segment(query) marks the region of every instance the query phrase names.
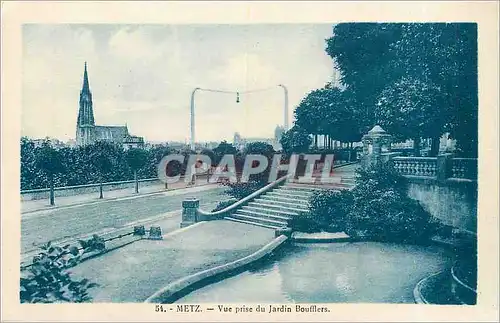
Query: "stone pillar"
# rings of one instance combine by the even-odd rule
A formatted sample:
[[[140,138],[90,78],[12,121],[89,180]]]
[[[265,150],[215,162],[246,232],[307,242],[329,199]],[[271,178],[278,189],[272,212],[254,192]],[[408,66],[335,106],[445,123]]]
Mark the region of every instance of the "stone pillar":
[[[381,126],[376,125],[365,135],[362,138],[363,148],[363,152],[361,158],[361,166],[364,168],[369,168],[373,166],[379,166],[382,164],[382,160],[381,156],[386,153],[390,153],[391,149],[392,136],[386,133],[386,131],[380,127]]]
[[[183,210],[182,213],[182,217],[181,228],[188,226],[197,222],[197,211],[199,207],[199,200],[195,198],[191,198],[189,199],[185,199],[182,203]]]
[[[445,180],[451,176],[452,158],[452,154],[446,153],[448,154],[442,154],[437,156],[437,168],[436,170],[437,180],[441,182],[445,181]]]

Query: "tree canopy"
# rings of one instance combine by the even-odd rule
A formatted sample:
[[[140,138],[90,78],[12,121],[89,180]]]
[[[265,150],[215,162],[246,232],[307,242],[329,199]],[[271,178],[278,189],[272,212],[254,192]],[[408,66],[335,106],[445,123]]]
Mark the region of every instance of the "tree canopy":
[[[449,132],[457,139],[459,147],[468,154],[475,155],[477,148],[477,25],[472,23],[341,23],[334,27],[333,36],[327,40],[326,52],[333,58],[341,71],[342,82],[355,99],[358,112],[358,123],[363,134],[377,122],[385,122],[394,134],[401,138],[412,138],[417,136],[436,137],[445,132]]]

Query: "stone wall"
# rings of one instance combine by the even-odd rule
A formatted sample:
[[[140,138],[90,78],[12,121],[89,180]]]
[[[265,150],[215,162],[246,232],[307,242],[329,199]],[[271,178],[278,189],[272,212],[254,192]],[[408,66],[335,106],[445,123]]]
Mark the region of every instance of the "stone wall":
[[[450,179],[443,183],[439,183],[436,181],[411,178],[410,182],[408,195],[413,198],[419,201],[426,210],[439,219],[445,224],[467,231],[476,232],[477,228],[477,182],[469,181],[462,181]]]

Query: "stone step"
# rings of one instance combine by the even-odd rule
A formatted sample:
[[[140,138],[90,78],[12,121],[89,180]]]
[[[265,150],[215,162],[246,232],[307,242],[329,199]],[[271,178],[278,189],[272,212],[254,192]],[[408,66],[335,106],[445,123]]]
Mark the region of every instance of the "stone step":
[[[238,211],[230,216],[233,218],[240,219],[246,221],[257,223],[270,226],[279,227],[287,226],[288,222],[283,220],[282,221],[270,219],[268,218],[262,217],[256,214],[252,214],[252,215],[241,212],[241,210],[238,210]]]
[[[293,196],[289,196],[276,194],[269,194],[269,193],[264,195],[260,198],[271,200],[282,201],[289,202],[293,203],[293,202],[297,203],[301,203],[309,201],[307,200],[309,199],[302,198],[298,198]]]
[[[236,218],[231,217],[233,216],[227,216],[223,219],[235,222],[243,223],[245,224],[258,226],[263,227],[270,229],[274,229],[275,230],[279,228],[280,227],[270,225],[266,225],[254,222],[243,220]]]
[[[317,186],[319,185],[309,184],[308,184],[288,183],[279,188],[286,190],[296,190],[305,191],[311,193],[315,191],[315,190],[319,190],[324,189],[324,188]]]
[[[267,201],[268,202],[260,201],[253,201],[248,204],[250,206],[254,206],[262,208],[266,208],[270,209],[281,210],[296,213],[306,212],[309,210],[306,208],[299,208],[282,205],[277,204],[273,204],[273,202]]]
[[[309,208],[308,203],[305,203],[297,202],[297,200],[289,200],[291,199],[283,200],[270,196],[263,196],[254,200],[255,202],[269,204],[294,208],[301,209],[307,209]]]
[[[294,213],[292,214],[290,213],[277,210],[261,208],[257,207],[248,206],[244,206],[244,207],[238,210],[238,212],[239,212],[251,215],[253,214],[268,218],[284,221],[288,221],[290,219],[295,216],[298,216],[298,213]]]
[[[284,200],[272,197],[273,196],[264,196],[255,200],[256,202],[260,202],[268,204],[277,205],[281,205],[298,209],[309,209],[309,203],[308,201],[304,201],[290,200],[288,199]]]
[[[309,200],[309,199],[312,194],[303,194],[296,192],[298,191],[286,190],[276,190],[267,193],[264,195],[273,196],[280,196],[292,198],[300,200]]]

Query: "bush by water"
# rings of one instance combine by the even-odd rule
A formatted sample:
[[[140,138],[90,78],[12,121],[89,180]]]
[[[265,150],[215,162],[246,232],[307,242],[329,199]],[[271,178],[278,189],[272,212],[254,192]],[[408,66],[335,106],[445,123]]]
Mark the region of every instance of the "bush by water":
[[[425,241],[435,233],[438,222],[415,200],[407,197],[408,185],[405,178],[396,174],[391,168],[386,167],[377,169],[361,170],[357,172],[356,187],[351,191],[347,190],[337,191],[329,190],[319,191],[312,196],[310,202],[311,208],[309,214],[297,217],[291,224],[295,230],[310,232],[326,231],[333,232],[343,231],[354,238],[384,241],[413,242]]]

